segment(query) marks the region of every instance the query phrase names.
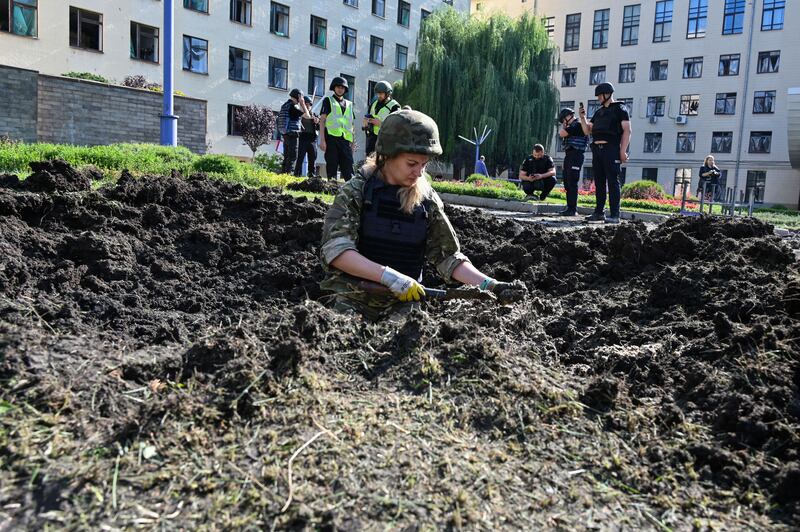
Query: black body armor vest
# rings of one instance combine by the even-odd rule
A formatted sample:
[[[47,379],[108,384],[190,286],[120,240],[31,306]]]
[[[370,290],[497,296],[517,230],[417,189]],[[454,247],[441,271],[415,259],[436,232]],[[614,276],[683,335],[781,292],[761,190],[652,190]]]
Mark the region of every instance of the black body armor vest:
[[[358,245],[358,251],[367,258],[379,264],[388,266],[416,280],[420,280],[425,261],[425,254],[428,226],[428,210],[424,201],[410,215],[401,210],[401,203],[398,196],[399,186],[389,185],[374,176],[367,179],[364,190]]]

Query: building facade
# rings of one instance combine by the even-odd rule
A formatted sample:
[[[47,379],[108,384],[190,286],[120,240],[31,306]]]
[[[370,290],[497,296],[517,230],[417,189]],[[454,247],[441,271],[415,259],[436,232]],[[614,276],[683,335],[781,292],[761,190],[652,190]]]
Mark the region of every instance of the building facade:
[[[789,121],[793,87],[800,85],[800,57],[791,51],[800,44],[800,9],[796,2],[781,0],[659,0],[644,2],[633,0],[472,0],[472,9],[481,14],[500,10],[514,16],[528,11],[542,17],[560,51],[559,69],[553,74],[564,106],[576,107],[582,100],[590,113],[597,107],[593,87],[604,80],[616,85],[615,98],[627,100],[633,128],[630,159],[625,168],[626,180],[649,179],[660,182],[668,192],[680,191],[680,182],[691,179],[693,192],[697,189],[699,169],[706,155],[713,155],[723,174],[723,185],[733,188],[738,168],[738,190],[753,194],[756,202],[797,207],[800,200],[800,165],[791,166],[790,147],[791,130],[797,128]],[[587,162],[583,176],[591,178],[591,165]]]
[[[417,34],[423,17],[446,5],[466,12],[469,0],[241,0],[175,0],[174,47],[174,90],[207,101],[209,151],[249,157],[251,151],[244,145],[232,118],[234,107],[253,103],[279,109],[293,87],[318,96],[329,94],[328,85],[333,77],[343,75],[349,80],[358,118],[366,112],[373,83],[383,79],[396,82],[414,59]],[[162,84],[163,28],[163,3],[157,0],[0,0],[0,64],[39,71],[43,74],[58,75],[68,72],[90,72],[121,83],[126,76],[141,75],[151,82]],[[363,134],[359,132],[356,141],[364,148]]]

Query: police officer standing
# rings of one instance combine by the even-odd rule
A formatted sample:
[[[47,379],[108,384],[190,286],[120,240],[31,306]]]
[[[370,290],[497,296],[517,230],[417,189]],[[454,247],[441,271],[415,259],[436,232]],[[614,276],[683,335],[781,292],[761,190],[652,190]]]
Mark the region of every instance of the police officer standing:
[[[298,155],[294,173],[295,176],[300,176],[302,172],[303,161],[307,156],[307,174],[309,178],[315,176],[315,167],[317,155],[316,142],[319,125],[319,118],[315,115],[311,114],[312,100],[307,96],[303,96],[304,101],[309,112],[309,117],[305,117],[301,118],[302,130],[299,135],[299,144]]]
[[[281,172],[285,174],[290,174],[294,169],[296,160],[298,156],[299,135],[302,130],[301,119],[310,117],[309,111],[303,98],[303,94],[300,89],[294,88],[289,94],[289,98],[281,107],[278,118],[279,131],[283,140],[283,159]]]
[[[337,171],[341,172],[342,177],[346,182],[353,176],[353,144],[355,128],[355,117],[353,107],[353,103],[344,97],[349,88],[347,80],[337,76],[331,81],[330,88],[333,92],[332,96],[327,96],[323,101],[320,114],[320,139],[319,146],[325,153],[327,179],[336,179]]]
[[[558,133],[562,141],[562,146],[565,153],[563,165],[563,177],[567,200],[567,206],[565,210],[560,212],[560,216],[575,216],[577,212],[578,185],[580,178],[580,174],[584,161],[584,153],[590,138],[584,134],[580,122],[576,119],[574,110],[570,108],[563,108],[559,114],[559,122],[563,125]]]
[[[365,118],[363,128],[366,134],[366,145],[365,156],[367,157],[375,151],[375,147],[379,131],[382,123],[390,113],[394,112],[400,109],[400,104],[392,98],[393,88],[389,82],[382,80],[376,84],[374,90],[376,97],[371,104],[368,115]]]
[[[628,160],[627,150],[629,145],[631,133],[631,125],[628,111],[624,104],[613,99],[614,86],[606,82],[596,86],[595,94],[601,106],[587,122],[585,109],[580,107],[579,112],[583,134],[593,136],[592,146],[594,178],[596,193],[596,204],[594,213],[585,219],[589,222],[619,223],[620,205],[620,184],[619,180],[620,166]],[[606,186],[608,190],[610,216],[605,218]]]

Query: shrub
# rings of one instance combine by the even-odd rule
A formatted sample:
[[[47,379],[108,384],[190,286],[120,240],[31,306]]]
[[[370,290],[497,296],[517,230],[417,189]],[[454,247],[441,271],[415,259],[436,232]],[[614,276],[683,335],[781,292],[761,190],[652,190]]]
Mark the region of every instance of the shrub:
[[[70,72],[64,73],[61,76],[78,79],[88,80],[105,83],[110,83],[110,80],[100,75],[95,74],[88,72],[74,72]]]
[[[254,158],[253,165],[271,172],[280,172],[282,165],[282,155],[279,153],[263,153],[258,155]]]
[[[655,182],[647,180],[641,180],[626,184],[622,187],[621,196],[624,199],[649,200],[658,200],[665,199],[665,192],[662,186]]]
[[[213,154],[200,156],[193,164],[194,169],[201,172],[221,174],[236,174],[239,166],[238,162],[230,157],[225,155]]]
[[[480,174],[472,174],[467,178],[466,183],[478,187],[485,187],[512,190],[517,190],[518,188],[516,184],[503,179],[492,179]]]
[[[434,181],[431,186],[438,192],[499,199],[520,200],[524,200],[525,194],[510,183],[513,188],[503,188],[487,186],[476,186],[472,184],[455,181]]]
[[[157,83],[148,81],[143,75],[131,75],[124,78],[122,85],[127,87],[144,89],[159,93],[163,93],[163,87]],[[182,91],[174,90],[172,94],[179,96],[186,96]]]

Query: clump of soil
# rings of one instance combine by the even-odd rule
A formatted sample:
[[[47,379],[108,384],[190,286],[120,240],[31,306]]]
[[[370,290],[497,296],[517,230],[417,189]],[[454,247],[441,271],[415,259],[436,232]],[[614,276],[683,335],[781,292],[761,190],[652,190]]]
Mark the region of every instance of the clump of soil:
[[[287,186],[288,189],[293,190],[307,192],[328,194],[335,195],[339,190],[339,185],[336,181],[327,180],[317,177],[311,177],[301,181],[289,183]]]
[[[135,178],[125,173],[114,186],[80,192],[59,186],[39,193],[6,179],[0,180],[0,387],[0,522],[14,528],[147,526],[353,529],[408,526],[542,529],[557,527],[639,528],[697,526],[732,528],[792,525],[800,516],[796,483],[800,469],[800,360],[798,356],[798,267],[793,254],[763,223],[748,219],[675,218],[650,231],[642,223],[566,232],[501,220],[478,211],[446,208],[466,253],[483,272],[529,290],[524,300],[508,305],[479,301],[432,302],[396,322],[372,323],[335,311],[317,285],[323,274],[317,257],[325,204],[193,176]],[[56,172],[66,180],[78,171],[63,167]],[[440,284],[429,272],[425,284]]]

